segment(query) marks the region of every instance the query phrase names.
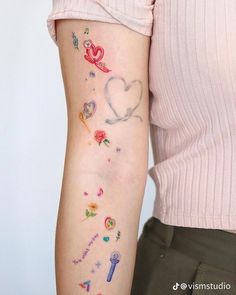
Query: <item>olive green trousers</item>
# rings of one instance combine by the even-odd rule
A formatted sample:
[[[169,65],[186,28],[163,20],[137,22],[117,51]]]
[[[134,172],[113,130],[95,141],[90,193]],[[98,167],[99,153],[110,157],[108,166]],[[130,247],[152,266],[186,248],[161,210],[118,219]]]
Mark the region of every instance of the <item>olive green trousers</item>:
[[[226,232],[220,230],[202,229],[172,226],[162,224],[158,219],[153,217],[146,222],[138,244],[136,262],[132,290],[131,295],[159,295],[196,294],[201,295],[222,294],[226,294],[236,295],[236,234]]]

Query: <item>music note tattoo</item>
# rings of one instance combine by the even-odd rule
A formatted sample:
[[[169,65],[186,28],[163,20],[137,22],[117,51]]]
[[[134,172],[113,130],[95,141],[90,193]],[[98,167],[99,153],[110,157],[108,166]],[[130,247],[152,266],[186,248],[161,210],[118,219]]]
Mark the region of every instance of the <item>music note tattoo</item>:
[[[85,28],[84,33],[85,34],[87,34],[88,36],[89,32],[89,28]]]
[[[97,191],[97,196],[100,197],[102,196],[104,192],[102,188],[100,186],[98,193]]]

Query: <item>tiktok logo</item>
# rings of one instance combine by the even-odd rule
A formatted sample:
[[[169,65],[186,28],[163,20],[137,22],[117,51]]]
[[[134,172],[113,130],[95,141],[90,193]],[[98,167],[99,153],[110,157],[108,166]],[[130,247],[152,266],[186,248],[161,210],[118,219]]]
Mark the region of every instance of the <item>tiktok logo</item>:
[[[174,285],[173,286],[173,290],[177,290],[180,285],[177,283]]]

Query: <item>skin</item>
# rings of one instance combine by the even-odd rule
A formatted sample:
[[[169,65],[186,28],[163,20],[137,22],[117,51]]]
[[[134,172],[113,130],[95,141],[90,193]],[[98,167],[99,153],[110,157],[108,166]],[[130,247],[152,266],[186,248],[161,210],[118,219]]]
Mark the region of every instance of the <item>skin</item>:
[[[147,173],[148,135],[148,64],[149,38],[130,30],[123,26],[98,22],[75,20],[60,20],[56,23],[58,43],[68,111],[68,133],[64,172],[56,234],[56,269],[57,295],[85,294],[85,290],[79,284],[91,279],[90,293],[95,295],[99,294],[126,295],[130,294],[135,258],[138,226]],[[82,42],[90,38],[96,46],[101,46],[104,50],[104,56],[102,60],[112,72],[105,73],[84,58],[85,50]],[[138,106],[128,119],[120,120],[113,124],[106,123],[106,119],[117,119],[106,98],[107,94],[117,113],[125,116],[127,108],[133,109],[138,102]],[[79,114],[83,111],[83,105],[92,100],[96,102],[96,112],[83,123],[79,118]],[[116,266],[111,282],[106,281],[111,264],[110,257],[113,251],[118,251],[121,256],[120,261]],[[94,138],[94,133],[97,129],[105,131],[109,142],[107,147],[103,142],[99,145]],[[96,216],[86,218],[85,212],[89,203],[97,203]],[[106,229],[104,222],[108,216],[116,220],[115,228],[110,230]],[[109,86],[109,95],[105,87],[110,77],[123,77],[118,81]],[[79,42],[78,49],[73,47],[72,32],[76,32]],[[73,260],[80,259],[88,248],[81,262],[74,264]],[[125,88],[122,78],[131,87]],[[106,243],[102,238],[108,236],[110,240]],[[120,238],[116,241],[117,231],[120,231]],[[98,269],[95,265],[98,261],[102,264]],[[89,28],[89,34],[84,34],[85,28]],[[88,76],[91,71],[95,73],[95,77]],[[92,239],[96,234],[100,235],[91,243]],[[142,88],[142,96],[140,101],[140,84]],[[101,187],[104,192],[98,196]]]

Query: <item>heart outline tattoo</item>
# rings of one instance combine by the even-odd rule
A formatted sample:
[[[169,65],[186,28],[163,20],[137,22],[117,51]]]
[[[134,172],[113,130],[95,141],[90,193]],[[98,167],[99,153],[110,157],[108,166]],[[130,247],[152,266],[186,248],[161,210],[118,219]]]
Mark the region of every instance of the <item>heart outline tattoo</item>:
[[[127,121],[131,118],[133,117],[139,119],[143,123],[143,119],[139,115],[135,115],[134,112],[136,111],[140,104],[142,99],[143,92],[143,88],[142,81],[138,80],[133,80],[128,84],[124,78],[119,76],[115,76],[110,78],[109,78],[105,85],[104,90],[104,94],[106,101],[116,118],[111,119],[107,119],[106,118],[105,123],[112,125],[118,122],[123,122]],[[112,96],[109,90],[109,85],[112,81],[116,81],[114,80],[120,81],[123,83],[124,87],[124,92],[128,92],[135,84],[138,84],[140,88],[140,92],[139,96],[138,101],[134,107],[132,108],[127,108],[125,114],[121,115],[117,112],[113,104],[112,100]]]
[[[87,119],[93,116],[96,111],[96,102],[94,100],[90,100],[92,101],[86,102],[84,103],[83,108],[83,113],[86,119]]]
[[[80,120],[84,125],[89,132],[91,132],[91,131],[85,120],[86,120],[92,117],[96,111],[96,102],[94,100],[90,100],[92,101],[86,102],[84,103],[83,108],[83,112],[82,110],[79,114],[79,118]]]

